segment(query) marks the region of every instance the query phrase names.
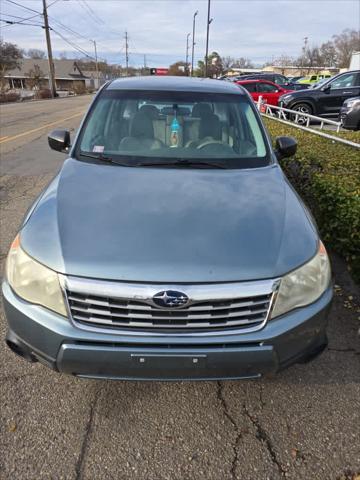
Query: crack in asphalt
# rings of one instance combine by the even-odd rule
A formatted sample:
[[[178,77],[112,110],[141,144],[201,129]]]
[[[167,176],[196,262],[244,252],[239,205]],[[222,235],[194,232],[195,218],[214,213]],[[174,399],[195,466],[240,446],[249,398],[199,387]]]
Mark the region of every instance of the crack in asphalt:
[[[224,396],[223,395],[223,387],[221,382],[217,380],[217,397],[222,407],[225,417],[229,420],[236,434],[235,440],[232,446],[233,450],[233,457],[230,471],[232,479],[236,479],[236,469],[238,461],[238,448],[242,434],[236,422],[230,413]]]
[[[88,420],[86,425],[80,452],[78,459],[75,466],[76,480],[81,480],[83,477],[83,473],[84,465],[88,449],[89,440],[91,436],[93,429],[93,425],[94,415],[97,403],[99,396],[99,388],[95,392],[94,397],[90,405]]]
[[[329,348],[328,346],[327,350],[330,351],[338,352],[343,353],[352,353],[356,355],[360,355],[360,351],[358,351],[354,348],[342,348],[344,349],[338,348]]]
[[[246,407],[245,402],[243,405],[243,411],[246,417],[250,420],[254,427],[255,427],[256,431],[255,435],[257,439],[261,444],[265,445],[269,453],[270,457],[272,461],[277,467],[281,477],[285,477],[287,472],[286,471],[277,457],[277,455],[273,446],[270,438],[265,429],[261,425],[258,419],[254,418],[249,412]]]

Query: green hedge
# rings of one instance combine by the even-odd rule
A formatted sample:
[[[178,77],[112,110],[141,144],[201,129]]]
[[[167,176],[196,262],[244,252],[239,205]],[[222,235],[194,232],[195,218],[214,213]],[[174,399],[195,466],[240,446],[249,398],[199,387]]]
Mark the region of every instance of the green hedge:
[[[322,237],[326,245],[344,257],[355,280],[360,284],[360,151],[352,147],[341,144],[266,118],[265,123],[273,140],[278,136],[287,135],[295,137],[298,142],[298,149],[294,158],[281,160],[281,164],[288,178],[309,206],[317,221]],[[360,132],[346,132],[344,137],[360,143]]]

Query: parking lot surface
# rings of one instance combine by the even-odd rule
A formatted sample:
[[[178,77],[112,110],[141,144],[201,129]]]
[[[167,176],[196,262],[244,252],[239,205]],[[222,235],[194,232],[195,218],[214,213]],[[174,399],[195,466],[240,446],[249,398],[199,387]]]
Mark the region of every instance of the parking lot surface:
[[[250,381],[152,383],[91,381],[57,374],[38,364],[29,364],[16,357],[3,343],[7,326],[2,312],[0,322],[0,478],[9,479],[180,479],[301,479],[354,480],[360,473],[360,380],[359,293],[340,259],[333,257],[336,287],[336,293],[329,326],[329,348],[311,364],[294,366],[272,378]],[[3,264],[9,246],[28,207],[61,166],[65,156],[48,149],[46,135],[52,128],[65,127],[76,130],[91,96],[1,106],[2,125],[0,135],[1,163],[1,260]]]

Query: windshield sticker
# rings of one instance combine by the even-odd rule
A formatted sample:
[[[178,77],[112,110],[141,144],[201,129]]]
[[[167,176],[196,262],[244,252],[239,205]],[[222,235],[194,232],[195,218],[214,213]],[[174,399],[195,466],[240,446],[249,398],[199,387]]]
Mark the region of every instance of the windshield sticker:
[[[95,145],[93,148],[93,152],[102,153],[104,152],[104,146]]]

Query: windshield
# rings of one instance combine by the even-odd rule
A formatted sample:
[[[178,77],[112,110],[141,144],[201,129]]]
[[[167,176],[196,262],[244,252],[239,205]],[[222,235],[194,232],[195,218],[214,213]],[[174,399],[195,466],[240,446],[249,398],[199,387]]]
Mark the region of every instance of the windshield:
[[[177,92],[116,91],[111,89],[102,93],[96,101],[81,132],[76,149],[76,156],[81,159],[81,155],[108,159],[118,163],[134,166],[160,162],[168,164],[178,164],[177,159],[188,165],[192,162],[199,164],[206,161],[209,168],[212,161],[230,168],[246,168],[266,166],[270,163],[270,157],[262,128],[249,99],[244,95]]]

